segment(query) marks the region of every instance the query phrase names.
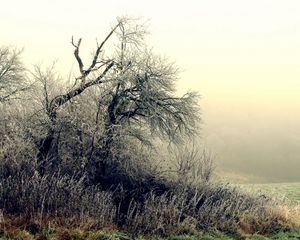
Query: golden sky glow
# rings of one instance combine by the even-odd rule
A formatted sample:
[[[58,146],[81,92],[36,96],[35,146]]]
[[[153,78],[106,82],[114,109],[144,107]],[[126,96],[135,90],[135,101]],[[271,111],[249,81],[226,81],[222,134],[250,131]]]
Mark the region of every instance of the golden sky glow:
[[[294,0],[225,0],[187,0],[183,1],[155,0],[150,1],[142,0],[112,0],[108,1],[94,0],[77,1],[73,0],[54,0],[50,1],[40,0],[10,0],[1,2],[0,29],[1,44],[24,47],[24,59],[29,65],[37,63],[51,64],[54,60],[58,60],[57,66],[63,74],[68,74],[74,62],[70,40],[72,35],[83,38],[83,46],[87,57],[94,45],[96,38],[101,39],[109,30],[117,16],[125,15],[149,19],[149,30],[151,34],[148,38],[149,45],[158,53],[168,56],[183,70],[179,84],[179,93],[188,90],[198,90],[202,96],[201,105],[203,116],[203,142],[217,155],[220,166],[253,175],[262,175],[266,171],[269,177],[287,180],[300,180],[300,27],[300,0]]]

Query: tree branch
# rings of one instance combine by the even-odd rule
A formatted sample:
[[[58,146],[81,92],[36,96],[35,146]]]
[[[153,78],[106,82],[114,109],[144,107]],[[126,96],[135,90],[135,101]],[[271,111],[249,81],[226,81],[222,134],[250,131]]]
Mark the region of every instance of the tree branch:
[[[121,22],[119,22],[110,32],[102,42],[99,46],[97,43],[97,49],[93,59],[92,63],[89,68],[85,71],[85,74],[86,76],[91,72],[98,62],[97,63],[98,57],[99,55],[102,49],[102,48],[107,41],[112,35],[119,26],[120,26]]]
[[[75,47],[74,54],[79,66],[80,74],[81,72],[82,78],[85,74],[85,72],[83,68],[84,66],[82,61],[79,55],[79,49],[81,42],[82,39],[80,38],[78,41],[77,46],[74,42],[73,35],[72,38],[71,42],[74,47]]]
[[[50,103],[49,112],[52,114],[54,114],[57,108],[63,105],[71,99],[80,94],[85,90],[90,87],[94,85],[104,83],[101,80],[113,66],[115,62],[111,62],[106,68],[101,75],[100,75],[95,79],[86,83],[83,85],[74,89],[63,95],[58,96],[53,99],[52,100]]]

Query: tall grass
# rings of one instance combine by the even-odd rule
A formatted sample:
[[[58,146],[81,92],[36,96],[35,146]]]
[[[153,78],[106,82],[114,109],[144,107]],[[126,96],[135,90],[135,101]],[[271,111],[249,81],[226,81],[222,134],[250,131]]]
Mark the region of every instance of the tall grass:
[[[299,226],[299,209],[286,205],[275,199],[255,196],[241,191],[241,190],[228,185],[212,184],[202,184],[196,189],[182,189],[176,192],[168,193],[158,196],[152,193],[148,195],[144,205],[142,206],[134,202],[132,202],[128,215],[128,220],[127,224],[132,232],[144,232],[164,234],[181,234],[195,232],[199,230],[211,229],[215,229],[226,232],[236,233],[238,232],[251,234],[256,233],[265,234],[293,228]]]
[[[5,214],[11,214],[17,216],[25,216],[28,218],[42,223],[50,219],[58,221],[72,220],[74,224],[86,224],[88,220],[94,219],[91,224],[102,226],[111,224],[115,221],[116,215],[116,208],[112,200],[112,193],[108,191],[103,191],[97,186],[86,186],[84,176],[70,175],[63,174],[59,171],[51,175],[47,174],[41,176],[36,169],[38,168],[33,146],[24,142],[20,142],[14,141],[5,145],[0,151],[0,210]]]
[[[12,219],[11,216],[22,217],[41,226],[50,223],[56,225],[74,227],[79,226],[87,228],[101,228],[108,226],[125,230],[132,233],[167,235],[194,233],[209,229],[214,229],[232,234],[253,233],[263,234],[296,228],[300,226],[300,206],[291,206],[284,202],[264,195],[260,196],[245,192],[238,188],[229,185],[215,184],[205,181],[194,185],[186,184],[170,179],[161,179],[170,187],[165,191],[158,191],[154,188],[148,191],[143,190],[143,185],[136,185],[132,191],[139,189],[141,196],[131,195],[129,188],[114,192],[114,189],[102,189],[101,184],[97,186],[87,184],[85,175],[67,171],[59,170],[51,175],[47,174],[41,176],[36,170],[38,168],[33,145],[21,140],[12,140],[3,144],[0,153],[0,208],[3,215],[1,227],[7,226],[6,219]],[[120,212],[120,208],[125,200],[129,202],[126,212]],[[139,179],[143,179],[143,169],[139,168]],[[121,196],[133,196],[128,200]],[[13,225],[15,221],[7,221]],[[118,188],[122,189],[122,182]],[[129,178],[134,180],[134,175]],[[131,170],[132,175],[136,173]],[[126,156],[131,157],[127,152]],[[133,159],[137,159],[136,154]]]

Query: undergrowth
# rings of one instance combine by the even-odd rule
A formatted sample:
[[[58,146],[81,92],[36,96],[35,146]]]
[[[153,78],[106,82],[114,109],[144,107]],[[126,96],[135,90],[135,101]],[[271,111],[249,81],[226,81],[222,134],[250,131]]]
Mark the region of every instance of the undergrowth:
[[[1,143],[0,154],[0,236],[18,239],[50,239],[53,234],[59,239],[91,239],[99,229],[106,229],[109,233],[120,231],[133,236],[154,236],[167,237],[188,235],[190,239],[209,229],[224,233],[229,237],[238,238],[249,235],[261,235],[266,236],[284,231],[289,232],[300,227],[300,207],[265,195],[255,195],[244,191],[234,186],[206,181],[200,181],[196,184],[192,184],[169,177],[165,174],[162,176],[146,168],[148,161],[147,156],[134,150],[134,145],[125,145],[117,151],[118,161],[112,161],[108,168],[109,172],[105,177],[106,186],[102,180],[97,184],[91,184],[88,174],[81,166],[82,162],[61,155],[61,163],[57,171],[40,174],[39,169],[39,164],[35,145],[26,139],[19,137],[11,137]],[[70,236],[75,233],[72,229],[88,235]],[[127,238],[119,236],[114,239],[125,239]],[[111,234],[108,239],[113,239]]]

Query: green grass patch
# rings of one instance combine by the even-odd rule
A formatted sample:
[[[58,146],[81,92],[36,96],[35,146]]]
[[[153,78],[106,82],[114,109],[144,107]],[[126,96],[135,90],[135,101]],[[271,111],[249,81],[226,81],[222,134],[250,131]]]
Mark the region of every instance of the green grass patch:
[[[265,194],[280,198],[286,198],[296,203],[300,203],[300,182],[294,182],[292,183],[280,183],[260,184],[244,184],[240,185],[242,188],[247,190],[256,192],[259,194]]]
[[[300,231],[290,232],[281,232],[274,234],[266,236],[256,235],[238,236],[234,236],[228,235],[224,233],[218,232],[214,232],[200,233],[197,235],[188,235],[172,236],[163,238],[156,236],[131,236],[121,232],[116,231],[112,232],[108,232],[100,231],[93,232],[77,230],[58,230],[49,232],[46,230],[42,230],[42,232],[38,234],[34,235],[24,231],[16,231],[16,235],[4,236],[0,236],[0,240],[40,240],[233,240],[237,239],[254,240],[271,240],[275,239],[280,240],[300,240]]]

